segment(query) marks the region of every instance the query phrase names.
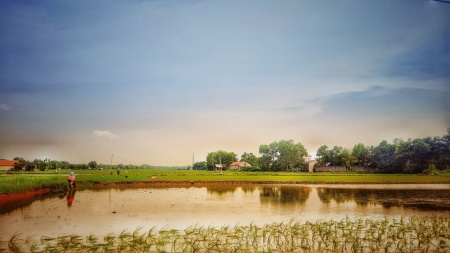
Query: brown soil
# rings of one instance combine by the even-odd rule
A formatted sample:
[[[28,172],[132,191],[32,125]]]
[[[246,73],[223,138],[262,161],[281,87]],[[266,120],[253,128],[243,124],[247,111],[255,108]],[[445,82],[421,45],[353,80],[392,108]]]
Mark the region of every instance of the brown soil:
[[[42,188],[38,190],[33,190],[17,193],[0,193],[0,213],[6,212],[13,209],[17,207],[26,205],[32,202],[38,198],[40,198],[48,194],[52,193],[52,189],[48,188]]]

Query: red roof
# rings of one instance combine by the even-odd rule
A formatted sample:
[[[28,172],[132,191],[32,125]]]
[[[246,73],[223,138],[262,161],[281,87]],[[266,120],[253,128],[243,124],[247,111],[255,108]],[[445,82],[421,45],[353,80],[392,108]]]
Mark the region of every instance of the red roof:
[[[10,166],[14,167],[14,165],[19,161],[13,160],[0,160],[0,166]]]

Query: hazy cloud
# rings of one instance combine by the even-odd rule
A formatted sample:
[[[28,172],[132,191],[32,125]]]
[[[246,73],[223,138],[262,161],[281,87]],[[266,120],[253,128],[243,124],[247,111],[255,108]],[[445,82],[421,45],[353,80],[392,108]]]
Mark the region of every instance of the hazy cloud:
[[[3,103],[1,103],[0,106],[0,110],[7,111],[8,111],[12,108],[7,105]]]
[[[100,137],[111,138],[117,138],[118,136],[114,134],[109,131],[103,130],[95,130],[94,129],[93,134]]]

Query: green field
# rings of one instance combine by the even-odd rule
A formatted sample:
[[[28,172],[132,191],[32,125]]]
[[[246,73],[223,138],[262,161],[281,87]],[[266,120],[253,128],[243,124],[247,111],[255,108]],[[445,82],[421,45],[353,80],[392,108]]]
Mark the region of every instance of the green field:
[[[115,170],[80,170],[75,172],[78,185],[84,188],[88,188],[92,185],[100,183],[129,182],[155,181],[158,182],[221,182],[288,183],[450,183],[450,175],[395,174],[375,174],[353,173],[315,173],[283,172],[253,172],[231,171],[218,172],[208,171],[168,170],[122,170],[119,176]],[[0,172],[0,193],[10,193],[43,188],[54,188],[59,190],[63,190],[67,184],[67,176],[69,171],[49,171],[45,172]]]

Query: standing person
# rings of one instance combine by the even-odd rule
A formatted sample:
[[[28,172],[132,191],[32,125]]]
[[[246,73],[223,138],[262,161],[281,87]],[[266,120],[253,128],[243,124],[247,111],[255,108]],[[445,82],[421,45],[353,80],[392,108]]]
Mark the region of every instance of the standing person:
[[[68,178],[69,187],[72,188],[76,187],[75,186],[75,176],[73,172],[70,172]]]
[[[120,166],[118,166],[117,169],[117,175],[120,175]]]

